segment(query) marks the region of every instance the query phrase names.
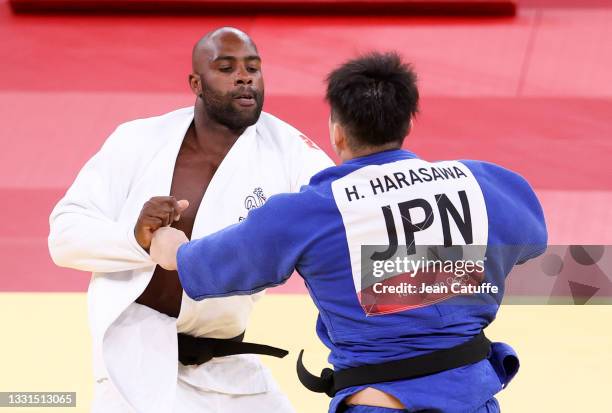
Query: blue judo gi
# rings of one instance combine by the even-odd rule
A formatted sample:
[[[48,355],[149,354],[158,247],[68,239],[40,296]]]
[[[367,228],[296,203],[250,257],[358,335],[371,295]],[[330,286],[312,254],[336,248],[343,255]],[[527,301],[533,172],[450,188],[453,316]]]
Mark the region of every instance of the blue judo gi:
[[[319,172],[299,193],[274,195],[261,207],[250,212],[246,220],[206,237],[181,245],[177,256],[179,277],[186,293],[195,300],[241,294],[249,294],[281,284],[296,270],[302,277],[319,312],[316,329],[319,337],[330,350],[329,362],[337,370],[417,356],[463,343],[481,332],[495,317],[503,291],[503,281],[514,266],[542,253],[546,249],[547,235],[542,209],[532,188],[520,175],[496,165],[478,161],[446,161],[429,163],[406,150],[390,150],[354,159]],[[481,244],[487,246],[484,270],[486,278],[498,284],[500,291],[497,295],[485,295],[481,305],[450,305],[456,296],[440,302],[377,314],[369,313],[361,301],[360,249],[362,244],[387,245],[392,238],[403,245]],[[329,412],[342,411],[344,398],[366,387],[373,387],[393,395],[406,406],[406,411],[453,412],[497,412],[499,408],[494,395],[507,385],[518,369],[518,360],[512,348],[503,343],[493,343],[489,357],[477,363],[418,378],[347,388],[339,391],[331,401]]]

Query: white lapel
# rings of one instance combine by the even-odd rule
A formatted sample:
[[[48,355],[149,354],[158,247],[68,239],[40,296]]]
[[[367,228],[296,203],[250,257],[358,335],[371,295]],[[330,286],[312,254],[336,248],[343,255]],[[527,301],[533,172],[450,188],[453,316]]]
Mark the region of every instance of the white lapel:
[[[159,149],[152,157],[143,173],[135,179],[133,186],[118,220],[127,227],[135,223],[145,202],[155,196],[168,196],[170,192],[176,158],[185,135],[193,119],[193,110],[188,109],[175,112],[175,118],[171,119],[159,129],[154,132],[159,135],[152,138],[152,142],[160,138],[166,140],[165,144],[159,145]],[[112,307],[105,318],[107,322],[102,326],[105,330],[121,313],[129,305],[142,293],[150,281],[155,267],[152,267],[138,271],[132,271],[131,282],[127,283],[109,279],[112,284],[110,288],[116,291],[110,296],[114,297]],[[122,277],[124,281],[128,277]]]
[[[177,360],[176,327],[173,318],[165,317],[171,322],[161,322],[157,319],[149,317],[144,319],[137,314],[133,314],[137,306],[130,306],[150,282],[155,266],[143,270],[129,272],[122,280],[114,277],[103,277],[105,298],[113,297],[113,304],[107,303],[106,309],[109,313],[104,317],[107,322],[102,327],[104,360],[108,372],[113,382],[137,412],[165,413],[170,411],[173,402],[178,368]],[[155,133],[167,138],[167,142],[162,144],[147,166],[143,174],[137,179],[119,219],[127,224],[135,222],[144,203],[152,197],[169,195],[177,156],[186,133],[193,119],[193,111],[185,110],[177,113],[176,119],[170,120]],[[141,331],[134,331],[137,326]]]
[[[126,215],[133,219],[138,216],[143,205],[150,198],[156,196],[168,196],[170,193],[174,170],[178,154],[186,133],[193,120],[193,110],[186,110],[179,113],[176,118],[155,133],[167,139],[165,144],[160,145],[158,150],[153,156],[142,175],[136,180],[126,203],[127,208],[122,212],[122,216]]]
[[[232,191],[243,189],[240,187],[236,188],[234,178],[237,173],[241,181],[250,178],[242,171],[247,167],[249,156],[256,145],[257,134],[256,129],[256,125],[252,125],[239,137],[222,161],[212,178],[209,184],[198,209],[192,231],[192,239],[196,239],[206,235],[219,228],[221,228],[237,222],[238,216],[228,221],[222,214],[226,209],[224,204],[231,200]]]

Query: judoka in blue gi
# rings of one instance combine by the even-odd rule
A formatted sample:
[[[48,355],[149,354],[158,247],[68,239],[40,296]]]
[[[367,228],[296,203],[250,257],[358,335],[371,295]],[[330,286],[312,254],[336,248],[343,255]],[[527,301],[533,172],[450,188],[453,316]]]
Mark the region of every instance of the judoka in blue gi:
[[[542,209],[530,185],[520,175],[496,165],[479,161],[446,161],[429,163],[401,147],[419,107],[415,72],[394,53],[373,53],[344,63],[329,75],[326,98],[331,107],[329,126],[332,144],[343,163],[319,172],[299,193],[274,195],[261,207],[251,211],[244,221],[201,239],[189,242],[181,232],[169,227],[157,230],[150,254],[161,267],[178,270],[184,291],[195,300],[241,294],[249,294],[284,283],[295,270],[301,275],[319,312],[316,333],[330,351],[329,361],[333,368],[317,379],[299,367],[298,372],[306,387],[332,395],[329,412],[499,412],[495,394],[508,384],[518,369],[518,359],[509,345],[489,342],[481,332],[494,320],[504,289],[503,281],[514,266],[540,254],[546,249],[547,235]],[[439,290],[431,294],[411,291],[417,287],[409,269],[399,269],[395,277],[376,277],[364,261],[403,264],[397,253],[416,258],[422,246],[482,246],[480,258],[463,282],[441,270],[420,287]],[[401,300],[384,300],[384,294],[403,285],[406,292]],[[432,282],[441,279],[452,280],[452,286]],[[470,294],[457,290],[470,287]]]

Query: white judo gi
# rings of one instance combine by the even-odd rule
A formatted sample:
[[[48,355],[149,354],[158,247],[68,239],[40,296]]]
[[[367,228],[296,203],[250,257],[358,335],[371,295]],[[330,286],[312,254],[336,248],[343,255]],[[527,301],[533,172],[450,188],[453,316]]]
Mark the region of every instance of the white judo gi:
[[[177,331],[196,336],[218,338],[233,338],[244,331],[257,294],[214,299],[195,302],[183,294],[181,310],[176,319],[134,302],[151,280],[155,265],[135,239],[133,230],[142,207],[151,197],[169,195],[176,158],[187,130],[194,118],[193,106],[157,117],[132,121],[119,126],[96,155],[89,160],[50,217],[49,247],[52,258],[57,265],[93,272],[88,291],[88,308],[93,347],[95,390],[93,411],[110,412],[166,413],[267,411],[274,412],[292,411],[288,402],[256,355],[239,355],[217,358],[198,366],[184,366],[178,362]],[[246,130],[229,151],[210,182],[197,213],[191,237],[196,239],[238,222],[273,194],[298,191],[318,171],[332,165],[331,160],[296,129],[263,111],[258,122]]]

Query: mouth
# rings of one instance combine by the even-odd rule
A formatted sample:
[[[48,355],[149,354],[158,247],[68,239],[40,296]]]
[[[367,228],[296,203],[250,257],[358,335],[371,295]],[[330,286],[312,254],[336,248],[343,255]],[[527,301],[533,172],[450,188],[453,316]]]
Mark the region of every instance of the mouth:
[[[255,105],[256,103],[255,94],[250,92],[243,92],[235,95],[234,98],[240,106],[246,107],[250,107]]]

